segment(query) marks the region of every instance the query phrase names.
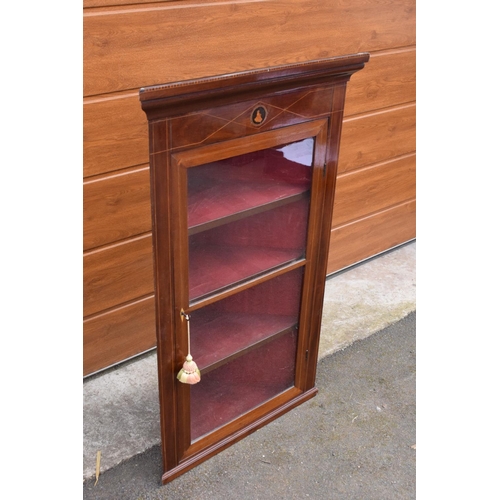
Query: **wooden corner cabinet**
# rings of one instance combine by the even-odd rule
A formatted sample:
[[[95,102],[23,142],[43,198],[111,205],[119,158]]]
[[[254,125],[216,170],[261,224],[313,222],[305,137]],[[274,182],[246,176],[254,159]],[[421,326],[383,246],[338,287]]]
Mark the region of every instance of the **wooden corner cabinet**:
[[[163,462],[162,480],[164,484],[315,395],[315,380],[332,213],[346,85],[351,75],[365,66],[370,54],[358,54],[143,88],[139,95],[149,126],[158,369]],[[183,384],[176,378],[190,352],[202,375],[196,384]]]

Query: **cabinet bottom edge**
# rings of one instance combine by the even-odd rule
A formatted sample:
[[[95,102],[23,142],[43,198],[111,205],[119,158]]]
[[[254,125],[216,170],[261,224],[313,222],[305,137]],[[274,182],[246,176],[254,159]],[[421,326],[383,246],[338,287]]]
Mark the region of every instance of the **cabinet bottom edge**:
[[[181,463],[175,467],[163,473],[161,480],[164,485],[170,482],[176,478],[242,439],[266,425],[284,414],[315,396],[319,390],[315,387],[300,394],[281,406],[246,426],[235,433],[201,451],[201,452]]]

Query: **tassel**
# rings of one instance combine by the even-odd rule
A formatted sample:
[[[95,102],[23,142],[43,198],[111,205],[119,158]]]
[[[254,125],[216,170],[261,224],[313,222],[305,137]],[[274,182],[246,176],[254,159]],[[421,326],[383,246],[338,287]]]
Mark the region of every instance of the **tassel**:
[[[182,309],[181,313],[182,317],[185,317],[187,321],[188,341],[188,354],[182,368],[178,373],[177,378],[180,382],[192,385],[200,382],[201,378],[200,370],[199,370],[190,353],[190,324],[189,322],[190,318]]]
[[[178,373],[177,378],[180,382],[188,384],[194,384],[198,383],[201,379],[200,372],[196,364],[192,359],[192,355],[188,354],[182,368]]]

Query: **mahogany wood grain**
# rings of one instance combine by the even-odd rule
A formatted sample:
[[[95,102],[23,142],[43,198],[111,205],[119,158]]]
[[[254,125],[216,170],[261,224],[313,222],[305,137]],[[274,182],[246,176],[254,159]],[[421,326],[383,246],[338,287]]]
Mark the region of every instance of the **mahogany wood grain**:
[[[181,326],[178,313],[170,308],[165,308],[165,304],[172,304],[175,299],[171,276],[175,273],[172,247],[173,225],[170,219],[170,205],[168,193],[171,187],[171,180],[168,174],[170,167],[170,157],[166,153],[167,129],[165,121],[152,123],[148,126],[149,133],[151,178],[153,242],[155,302],[155,312],[163,310],[163,314],[155,313],[156,323],[158,373],[164,374],[158,380],[160,407],[160,426],[162,445],[163,469],[170,469],[176,466],[181,458],[178,452],[179,446],[186,446],[187,437],[180,432],[172,423],[187,410],[181,405],[186,396],[186,387],[179,387],[173,365],[181,360],[182,355],[180,349],[185,348],[171,332],[184,330],[185,325]],[[158,147],[158,153],[153,150]]]
[[[351,74],[362,69],[370,54],[361,53],[330,59],[144,88],[140,93],[141,104],[148,117],[149,128],[157,337],[164,482],[244,436],[272,417],[315,394],[315,378],[334,197],[346,86]],[[292,272],[304,280],[291,296],[301,293],[298,328],[273,328],[274,333],[256,334],[246,347],[225,338],[228,333],[224,327],[213,336],[227,348],[222,359],[212,352],[200,353],[201,367],[213,364],[208,359],[214,354],[216,367],[204,375],[200,384],[190,387],[177,382],[176,376],[190,350],[188,342],[188,323],[182,313],[186,311],[200,320],[210,307],[218,307],[225,303],[249,304],[240,293],[256,296],[263,290],[272,290],[268,298],[283,298],[289,291],[286,286],[281,293],[269,284],[289,282]],[[188,236],[189,190],[199,186],[188,182],[188,171],[234,157],[232,169],[220,168],[220,175],[235,182],[248,182],[248,171],[237,167],[255,161],[253,175],[269,176],[276,183],[307,182],[311,196]],[[299,145],[299,159],[311,147],[315,148],[307,172],[292,158],[287,157],[285,170],[277,168],[283,144]],[[191,147],[188,127],[172,127],[174,121],[185,115],[198,118],[204,146]],[[322,99],[324,108],[307,115],[308,95],[322,95],[329,85],[331,100]],[[214,116],[226,119],[231,126],[222,126],[207,134],[207,126]],[[212,303],[204,299],[191,307],[191,299],[210,292]],[[196,324],[192,346],[196,347],[199,329],[204,324]],[[178,134],[187,135],[179,142],[187,149],[179,151]],[[260,121],[253,121],[255,114],[253,106],[258,106]],[[253,100],[252,106],[240,108],[239,103]],[[293,106],[296,117],[289,117],[286,112]],[[217,196],[209,195],[209,201],[217,204]],[[217,253],[206,253],[215,246]],[[198,256],[204,263],[197,267]]]
[[[112,364],[117,363],[148,350],[156,346],[154,297],[150,296],[124,306],[85,320],[83,324],[83,354],[84,376],[94,373]]]
[[[137,170],[133,170],[94,181],[84,183],[83,194],[83,230],[84,250],[95,248],[134,236],[151,231],[151,208],[150,204],[149,167],[144,167]]]
[[[330,119],[330,128],[328,140],[326,147],[326,164],[331,167],[325,170],[323,186],[324,192],[323,204],[321,216],[316,219],[317,231],[315,273],[316,279],[309,292],[311,296],[310,313],[308,320],[311,334],[305,347],[306,353],[303,385],[307,391],[315,385],[319,347],[319,333],[321,329],[321,321],[323,308],[325,284],[324,276],[326,276],[327,262],[330,245],[330,233],[338,168],[340,142],[343,123],[343,112],[345,104],[346,82],[336,85]]]
[[[257,129],[251,146],[245,138],[239,137],[246,129],[232,130],[229,134],[219,138],[219,142],[224,139],[225,147],[222,151],[218,143],[208,144],[180,152],[173,151],[173,157],[178,165],[187,168],[226,159],[230,157],[251,153],[258,150],[275,147],[315,136],[328,124],[325,119],[310,120],[308,116],[301,116],[303,122],[290,126],[288,121],[280,128],[268,127]],[[202,125],[205,119],[205,113],[199,113],[199,119]],[[265,103],[266,99],[254,100],[254,107],[261,102]],[[247,119],[250,114],[252,107],[247,110]]]
[[[415,44],[415,0],[355,0],[333,3],[329,0],[271,0],[262,2],[189,4],[175,2],[128,9],[84,11],[84,66],[84,95],[88,96],[214,75],[320,59],[363,51],[376,51]]]
[[[329,254],[327,273],[330,274],[408,241],[416,238],[416,201],[406,201],[400,205],[386,209],[366,217],[332,229],[331,240],[331,250]]]
[[[404,47],[406,48],[393,49],[377,52],[371,55],[370,64],[364,71],[356,73],[350,81],[347,90],[345,110],[344,114],[346,117],[395,106],[412,102],[416,100],[416,47]]]
[[[153,289],[153,269],[151,235],[149,234],[141,237],[85,254],[83,268],[83,283],[84,297],[83,308],[85,317],[152,293]]]
[[[409,200],[416,199],[416,154],[395,159],[382,163],[343,174],[338,176],[332,223],[333,227],[344,224],[349,221],[362,218],[374,213]]]
[[[416,104],[407,105],[349,118],[344,120],[342,132],[342,149],[339,161],[339,174],[406,154],[414,152],[416,147]]]
[[[250,93],[246,91],[244,100],[223,107],[204,109],[202,113],[191,113],[187,115],[172,118],[171,123],[173,139],[172,150],[206,145],[222,140],[226,140],[246,134],[246,135],[257,134],[264,137],[262,132],[269,132],[279,127],[290,126],[296,124],[303,124],[305,118],[316,119],[324,116],[324,102],[332,100],[332,88],[319,86],[313,90],[309,87],[304,90],[281,91],[281,93],[271,98],[262,94],[259,88],[259,99],[248,100]],[[250,111],[260,104],[267,109],[267,116],[265,121],[261,126],[257,127],[250,122]],[[219,100],[229,98],[229,88],[222,95],[218,95]],[[253,77],[251,73],[246,79],[246,85],[251,86]],[[305,76],[305,80],[319,77],[312,72]],[[208,80],[206,86],[215,85]],[[287,138],[285,142],[291,142],[294,138]],[[178,101],[173,94],[172,101]],[[175,103],[169,102],[169,108]],[[166,92],[158,91],[159,95]],[[169,89],[169,93],[176,89]],[[319,121],[317,125],[322,126]]]

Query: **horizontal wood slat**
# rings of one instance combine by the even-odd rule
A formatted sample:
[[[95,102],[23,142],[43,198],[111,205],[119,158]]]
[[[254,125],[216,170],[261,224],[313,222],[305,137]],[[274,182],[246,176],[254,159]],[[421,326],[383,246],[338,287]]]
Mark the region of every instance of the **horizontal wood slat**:
[[[331,235],[327,272],[329,274],[339,270],[410,240],[416,238],[416,202],[413,200],[377,213],[373,215],[333,229]]]
[[[415,44],[415,0],[355,0],[333,3],[329,0],[274,0],[262,2],[191,5],[188,9],[174,2],[108,12],[99,10],[84,14],[84,67],[84,95],[89,96],[175,81],[310,60],[365,51],[374,51]]]
[[[145,351],[156,345],[154,318],[154,299],[150,297],[84,321],[84,375],[88,375],[105,367]],[[415,201],[409,202],[332,230],[330,253],[328,267],[328,274],[409,240],[415,237]],[[401,234],[400,228],[405,229]]]
[[[332,227],[343,224],[351,220],[358,219],[391,206],[416,198],[416,155],[412,155],[338,176],[333,215]]]
[[[148,163],[148,129],[146,116],[140,105],[138,93],[134,93],[110,99],[102,100],[84,101],[83,124],[84,139],[83,143],[84,165],[84,177],[96,175],[132,166]]]
[[[154,288],[153,279],[152,242],[150,234],[133,240],[84,255],[83,278],[84,302],[83,300],[84,316],[88,316],[137,298],[152,293]]]
[[[151,231],[151,212],[149,178],[149,167],[143,169],[109,177],[101,180],[84,184],[83,196],[84,206],[83,214],[84,242],[84,251],[143,233]]]
[[[83,5],[84,9],[95,7],[106,7],[123,6],[137,4],[164,3],[167,2],[181,2],[186,0],[83,0]],[[207,0],[195,0],[198,2],[202,2]]]
[[[345,119],[343,125],[338,172],[341,173],[384,161],[395,157],[414,152],[416,145],[416,108],[414,104],[406,106],[393,108],[379,112]]]
[[[269,0],[83,0],[83,8],[89,10],[95,8],[103,8],[115,10],[120,9],[129,5],[134,5],[138,4],[142,5],[147,4],[159,4],[176,3],[182,8],[195,6],[206,3],[214,4],[227,3],[234,4],[267,1]]]
[[[84,363],[84,376],[88,375],[104,368],[151,349],[156,345],[155,322],[155,304],[154,297],[150,297],[84,321],[83,327]]]
[[[355,73],[347,86],[346,101],[344,113],[345,117],[411,102],[416,101],[416,51],[414,47],[395,51],[388,51],[372,54],[369,62],[362,71]]]
[[[89,374],[151,348],[156,344],[154,321],[154,298],[148,298],[84,321],[84,375]],[[415,200],[382,211],[373,215],[336,228],[332,230],[328,270],[328,274],[416,237],[415,218]]]
[[[84,178],[137,165],[148,163],[148,133],[146,116],[140,108],[138,93],[127,94],[110,99],[106,98],[85,99],[84,106]],[[369,63],[362,71],[355,74],[347,87],[346,115],[357,114],[379,108],[399,105],[415,99],[415,88],[414,49],[398,52],[386,52],[381,55],[372,56]],[[364,79],[365,71],[371,76]]]
[[[87,317],[84,323],[84,364],[86,375],[154,346],[154,320],[153,299],[142,300],[153,291],[149,196],[147,119],[140,106],[138,90],[142,86],[364,51],[371,52],[371,60],[362,71],[355,74],[348,85],[339,163],[339,178],[330,251],[329,273],[415,237],[414,202],[394,205],[411,191],[411,174],[405,179],[400,162],[415,151],[415,106],[406,104],[415,102],[415,0],[358,0],[335,2],[328,0],[178,0],[161,2],[142,0],[84,0],[84,179],[84,281],[84,312]]]
[[[149,231],[151,231],[149,185],[149,168],[105,178],[98,181],[85,184],[84,189],[84,244],[86,250]],[[414,189],[414,155],[411,159],[399,160],[394,164],[390,162],[384,166],[378,166],[374,171],[367,169],[355,174],[350,172],[348,177],[339,176],[337,188],[336,207],[334,211],[334,223],[338,224],[359,216],[359,202],[367,206],[372,202],[377,204],[370,211],[379,210],[386,200],[388,206],[400,201],[402,193],[401,188]],[[382,125],[392,126],[395,120],[384,120],[388,116],[384,113],[375,115],[376,118],[383,117],[382,124],[375,126],[383,130]],[[363,190],[369,189],[370,198],[360,199],[359,182]],[[341,158],[345,158],[349,144],[347,140],[347,145],[341,148]],[[366,118],[373,126],[373,115]],[[413,140],[405,141],[413,146]],[[348,195],[343,195],[343,190],[347,190]],[[409,162],[413,162],[413,166],[409,166]],[[370,179],[375,174],[374,181]],[[346,207],[346,200],[350,200]],[[373,198],[378,196],[378,201]],[[415,131],[411,131],[412,137]]]

